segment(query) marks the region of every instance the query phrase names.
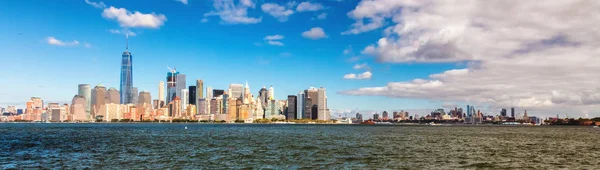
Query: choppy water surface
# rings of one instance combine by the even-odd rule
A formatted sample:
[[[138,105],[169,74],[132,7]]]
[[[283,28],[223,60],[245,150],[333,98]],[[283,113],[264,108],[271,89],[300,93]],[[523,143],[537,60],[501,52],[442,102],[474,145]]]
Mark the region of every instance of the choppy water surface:
[[[111,169],[132,168],[218,169],[229,168],[318,169],[344,168],[361,169],[381,168],[396,169],[474,169],[518,168],[551,169],[561,168],[572,169],[600,169],[600,129],[588,127],[517,127],[495,126],[372,126],[350,125],[212,125],[190,124],[0,124],[0,169],[15,168],[107,168]]]

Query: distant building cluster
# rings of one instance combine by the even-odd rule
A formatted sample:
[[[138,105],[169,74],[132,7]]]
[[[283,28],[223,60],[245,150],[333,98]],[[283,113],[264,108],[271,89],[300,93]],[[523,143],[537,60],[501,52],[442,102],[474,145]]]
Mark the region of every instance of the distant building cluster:
[[[204,87],[204,81],[200,79],[196,80],[194,86],[186,86],[186,75],[181,73],[174,69],[170,69],[166,76],[166,82],[160,81],[158,85],[158,97],[153,99],[150,92],[146,91],[138,92],[138,88],[133,86],[133,70],[132,55],[128,50],[128,45],[121,58],[120,89],[112,88],[108,89],[100,83],[92,88],[90,84],[79,84],[78,92],[72,99],[71,104],[50,103],[46,106],[41,98],[33,97],[28,101],[25,109],[18,109],[14,106],[8,106],[6,109],[2,108],[3,118],[7,121],[51,121],[56,122],[73,121],[77,122],[100,121],[106,122],[113,121],[168,121],[176,119],[181,120],[198,121],[202,120],[213,121],[238,122],[252,122],[259,119],[269,119],[288,120],[299,119],[330,120],[329,111],[327,107],[327,97],[325,87],[317,88],[311,87],[293,95],[288,95],[286,99],[280,100],[276,99],[273,86],[268,88],[264,87],[258,91],[258,96],[251,95],[249,84],[230,84],[226,90]]]

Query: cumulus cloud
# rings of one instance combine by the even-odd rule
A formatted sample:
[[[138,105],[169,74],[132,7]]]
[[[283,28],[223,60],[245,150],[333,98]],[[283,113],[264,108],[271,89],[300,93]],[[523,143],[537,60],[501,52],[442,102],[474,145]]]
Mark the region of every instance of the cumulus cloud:
[[[164,24],[167,19],[165,15],[152,13],[148,14],[144,14],[137,11],[133,12],[133,13],[124,8],[116,8],[112,6],[108,8],[105,8],[102,14],[104,18],[116,20],[120,25],[122,27],[128,28],[131,27],[154,28],[158,28]]]
[[[529,108],[540,113],[550,112],[581,112],[581,110],[598,110],[600,102],[600,75],[598,41],[600,35],[598,19],[589,16],[600,15],[600,1],[553,1],[543,3],[532,1],[446,1],[370,0],[361,2],[348,16],[356,21],[346,33],[359,33],[383,27],[386,20],[391,20],[391,25],[384,29],[384,36],[375,43],[363,49],[362,53],[376,57],[378,61],[386,63],[410,63],[414,62],[427,63],[443,62],[450,63],[470,63],[467,68],[450,70],[440,73],[430,75],[427,79],[419,79],[389,83],[383,86],[354,89],[340,92],[349,95],[373,95],[406,98],[413,98],[488,104],[494,107],[518,107]]]
[[[316,18],[320,20],[323,20],[327,18],[327,13],[322,13],[320,14],[316,17]]]
[[[92,6],[96,8],[102,9],[106,8],[106,5],[102,2],[94,2],[87,0],[85,0],[85,3]]]
[[[186,5],[188,4],[188,0],[176,0],[174,1],[180,2]]]
[[[283,22],[287,21],[288,17],[294,13],[294,11],[290,9],[288,9],[284,6],[279,5],[274,3],[266,3],[262,5],[261,6],[262,11],[276,18],[278,21]]]
[[[298,12],[311,11],[318,11],[324,9],[324,6],[319,3],[303,2],[297,5],[296,9]]]
[[[46,40],[47,43],[51,45],[62,46],[75,46],[81,44],[76,40],[75,40],[68,42],[63,41],[59,40],[54,37],[47,37]]]
[[[343,76],[344,79],[351,80],[361,80],[370,79],[372,75],[373,74],[369,71],[366,71],[366,72],[359,74],[358,75],[353,73],[347,74]]]
[[[214,9],[209,12],[204,14],[204,17],[215,16],[219,16],[222,24],[254,24],[262,22],[262,17],[248,17],[248,9],[254,9],[256,5],[253,1],[249,0],[239,0],[237,4],[232,0],[214,0],[213,5]]]
[[[302,36],[306,38],[315,40],[318,39],[326,38],[327,36],[323,29],[320,27],[314,27],[309,30],[302,33]]]
[[[277,34],[275,35],[267,36],[263,39],[265,40],[267,44],[277,46],[284,46],[284,43],[279,40],[284,40],[284,36]]]
[[[355,64],[353,67],[353,69],[357,70],[364,69],[368,69],[368,67],[367,63],[362,63],[364,64]]]

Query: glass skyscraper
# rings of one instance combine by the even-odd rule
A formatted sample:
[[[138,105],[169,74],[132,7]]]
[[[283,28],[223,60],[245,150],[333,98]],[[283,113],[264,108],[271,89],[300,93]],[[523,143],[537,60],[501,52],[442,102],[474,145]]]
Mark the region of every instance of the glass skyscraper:
[[[125,52],[123,52],[122,57],[121,69],[120,82],[120,103],[123,104],[129,104],[133,102],[133,96],[134,94],[132,92],[133,88],[132,75],[132,56],[127,47]]]

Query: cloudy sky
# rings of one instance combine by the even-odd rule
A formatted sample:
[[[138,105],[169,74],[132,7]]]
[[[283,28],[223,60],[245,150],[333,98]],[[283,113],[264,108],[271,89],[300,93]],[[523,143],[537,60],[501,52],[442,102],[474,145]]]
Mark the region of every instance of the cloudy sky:
[[[278,100],[312,86],[327,88],[328,104],[334,114],[399,110],[412,110],[417,113],[439,108],[465,107],[469,104],[490,114],[498,114],[500,108],[516,107],[519,114],[526,109],[532,114],[543,116],[568,115],[572,117],[600,116],[600,50],[599,45],[600,1],[580,0],[531,1],[501,0],[478,1],[472,0],[321,0],[291,1],[269,0],[163,0],[139,1],[108,0],[38,1],[23,0],[19,1],[0,1],[0,56],[3,66],[0,100],[0,107],[23,104],[30,96],[39,96],[48,101],[68,102],[77,91],[77,84],[84,83],[95,85],[101,83],[109,87],[118,87],[120,56],[125,49],[125,34],[129,34],[130,49],[134,64],[134,85],[155,95],[158,89],[158,82],[165,79],[168,65],[187,75],[188,82],[203,78],[205,85],[218,89],[226,89],[228,84],[248,81],[254,94],[263,86],[273,85]]]

